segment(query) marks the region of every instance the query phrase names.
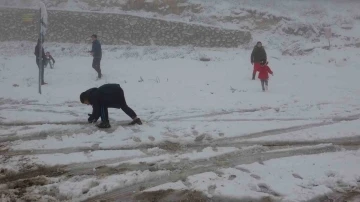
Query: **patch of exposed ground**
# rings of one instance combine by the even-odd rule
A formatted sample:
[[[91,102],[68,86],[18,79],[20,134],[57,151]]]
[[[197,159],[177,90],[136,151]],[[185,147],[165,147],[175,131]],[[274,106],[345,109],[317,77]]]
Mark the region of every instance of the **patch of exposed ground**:
[[[60,166],[47,167],[43,166],[37,166],[37,168],[34,168],[30,170],[26,170],[18,172],[7,172],[1,177],[0,178],[0,184],[12,182],[16,181],[21,180],[32,178],[36,176],[44,176],[51,177],[60,176],[66,173]]]
[[[166,202],[170,201],[175,202],[184,202],[188,201],[195,202],[207,202],[211,201],[211,199],[207,197],[202,193],[197,191],[191,191],[187,190],[181,191],[176,191],[171,189],[169,190],[163,190],[151,192],[143,192],[139,194],[134,197],[135,200],[141,202]]]

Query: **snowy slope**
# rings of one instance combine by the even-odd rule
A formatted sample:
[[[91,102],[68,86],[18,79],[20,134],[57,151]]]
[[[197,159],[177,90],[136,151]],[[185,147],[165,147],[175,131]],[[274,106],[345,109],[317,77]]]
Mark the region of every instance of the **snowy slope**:
[[[147,17],[210,25],[226,28],[248,30],[252,32],[254,43],[261,40],[268,49],[280,50],[284,54],[301,55],[306,54],[318,48],[326,48],[328,45],[328,41],[325,37],[324,28],[331,28],[332,33],[331,46],[345,46],[360,47],[360,18],[359,14],[360,2],[351,0],[341,1],[336,1],[320,0],[316,1],[308,0],[258,0],[254,1],[246,0],[211,0],[201,1],[197,0],[177,1],[127,1],[125,0],[117,1],[68,0],[64,1],[46,0],[44,1],[49,9],[60,10],[113,13],[124,13],[143,17]],[[0,2],[0,6],[9,7],[37,8],[37,0],[30,0],[26,1],[18,0],[5,0]]]
[[[200,5],[200,10],[186,10],[179,14],[170,14],[171,6],[160,12],[143,9],[121,9],[128,1],[89,1],[81,0],[55,1],[47,0],[47,8],[77,11],[115,12],[150,17],[251,30],[255,41],[261,40],[265,44],[271,68],[275,76],[270,76],[268,92],[262,92],[259,80],[251,80],[250,50],[236,49],[204,49],[193,47],[165,47],[103,46],[102,67],[104,78],[96,81],[96,73],[91,67],[92,58],[87,54],[91,44],[69,44],[45,43],[45,49],[55,57],[56,63],[54,69],[45,68],[45,80],[49,84],[44,86],[42,95],[37,93],[38,71],[33,53],[34,43],[25,41],[0,43],[0,187],[1,201],[96,201],[101,199],[111,201],[167,201],[184,199],[190,201],[218,199],[222,201],[322,201],[331,198],[340,201],[356,201],[360,188],[360,146],[359,120],[360,116],[359,57],[359,1],[316,1],[315,5],[308,0],[298,1],[195,0],[187,1],[182,6]],[[87,115],[92,108],[79,102],[79,94],[87,89],[100,86],[105,83],[119,83],[125,91],[127,102],[145,123],[141,126],[126,126],[130,119],[121,110],[109,109],[111,129],[101,131],[87,122]],[[6,0],[0,2],[0,6],[23,7],[36,7],[36,0]],[[326,50],[327,42],[323,34],[323,28],[331,26],[333,34],[331,50]],[[210,62],[202,62],[199,58],[210,58]]]
[[[337,179],[343,179],[346,186],[359,176],[350,169],[360,166],[358,151],[348,159],[339,158],[347,153],[338,153],[339,149],[358,149],[360,138],[357,128],[360,115],[360,90],[356,82],[359,72],[356,49],[349,47],[341,49],[342,55],[336,50],[317,50],[316,54],[301,57],[281,56],[281,52],[269,50],[270,65],[275,75],[269,79],[269,92],[261,92],[260,82],[251,80],[251,67],[248,50],[220,49],[208,50],[189,47],[175,48],[153,47],[103,46],[104,56],[102,64],[104,79],[95,81],[96,74],[91,67],[91,58],[84,52],[89,49],[89,45],[58,44],[48,43],[44,46],[56,59],[55,69],[45,69],[45,80],[50,84],[43,86],[43,95],[37,93],[37,71],[32,54],[34,44],[27,42],[7,42],[1,44],[0,55],[1,87],[0,144],[2,177],[0,181],[8,199],[13,198],[62,201],[80,201],[91,197],[113,200],[122,199],[127,200],[140,190],[166,184],[162,189],[168,188],[167,182],[187,179],[193,185],[185,187],[216,197],[249,197],[255,200],[259,197],[274,197],[270,189],[292,201],[299,197],[315,198],[331,192],[327,185],[333,190],[343,189],[346,193],[353,189],[319,178],[328,171],[320,171],[326,164],[334,173],[345,172],[346,176],[336,174]],[[89,88],[112,82],[119,83],[124,89],[128,103],[144,121],[144,126],[124,126],[130,120],[121,110],[109,109],[112,129],[101,131],[86,123],[87,115],[91,108],[79,102],[79,94]],[[229,189],[220,186],[230,175],[242,176],[241,171],[236,171],[237,165],[260,162],[274,158],[279,159],[268,165],[278,165],[273,172],[257,171],[256,175],[266,180],[271,176],[277,177],[252,185],[242,180],[238,186],[245,190],[237,195],[229,194]],[[303,159],[304,165],[323,159],[310,178],[304,175],[302,167],[293,172],[308,180],[296,188],[297,196],[274,186],[281,175],[274,172],[279,169],[292,170],[279,162],[298,162],[297,158]],[[226,177],[213,178],[211,173],[223,167]],[[296,186],[296,180],[285,178],[282,186]],[[308,191],[311,179],[323,187]],[[27,186],[26,193],[22,196],[15,193],[19,186]],[[196,178],[205,176],[203,185],[196,185]],[[24,179],[30,179],[34,185],[21,185]],[[211,62],[201,62],[200,57],[209,57]],[[338,158],[352,164],[339,163],[333,158]],[[297,156],[313,154],[309,159]],[[45,176],[35,179],[39,172]],[[291,161],[281,157],[290,157]]]

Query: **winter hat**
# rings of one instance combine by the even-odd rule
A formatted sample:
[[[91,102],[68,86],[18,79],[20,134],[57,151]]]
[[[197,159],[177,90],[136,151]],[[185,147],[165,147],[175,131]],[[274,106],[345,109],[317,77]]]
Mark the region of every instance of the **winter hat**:
[[[87,95],[86,92],[82,92],[80,95],[80,99],[81,103],[84,103],[85,99],[87,99]]]

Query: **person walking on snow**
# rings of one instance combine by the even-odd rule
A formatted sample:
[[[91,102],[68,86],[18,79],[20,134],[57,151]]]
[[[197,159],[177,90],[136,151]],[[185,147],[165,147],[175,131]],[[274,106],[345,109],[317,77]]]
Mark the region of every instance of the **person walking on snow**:
[[[96,34],[93,34],[91,37],[93,42],[92,43],[92,49],[93,50],[89,51],[93,57],[93,61],[92,66],[98,74],[98,79],[100,79],[102,77],[100,65],[101,60],[102,56],[102,50],[101,45],[98,39]]]
[[[82,104],[92,105],[93,110],[91,114],[87,114],[89,115],[88,122],[91,123],[95,123],[101,116],[101,123],[96,126],[102,128],[110,128],[111,126],[109,122],[108,112],[108,108],[114,108],[121,109],[133,120],[128,125],[136,125],[134,124],[142,125],[140,118],[138,118],[136,114],[127,104],[125,98],[123,89],[121,88],[119,84],[106,84],[96,88],[92,88],[80,94],[80,100]]]
[[[267,55],[265,50],[260,41],[258,43],[257,41],[256,47],[255,45],[251,54],[251,64],[253,64],[253,71],[252,80],[255,80],[256,73],[258,69],[260,66],[260,62],[263,60],[267,61]]]
[[[260,66],[257,71],[259,71],[259,73],[258,78],[260,79],[262,88],[263,91],[268,90],[268,80],[269,76],[268,74],[269,72],[272,76],[273,74],[273,73],[269,66],[268,67],[268,62],[264,60],[263,59],[260,63]]]
[[[41,41],[41,43],[39,38],[37,44],[35,47],[34,54],[36,57],[36,63],[38,67],[41,72],[41,85],[44,85],[48,83],[44,82],[44,69],[45,65],[46,57],[43,46],[42,49],[42,56],[40,59],[40,51],[39,49],[41,44],[41,47],[44,41]],[[40,68],[40,65],[40,61],[42,61],[42,64]]]

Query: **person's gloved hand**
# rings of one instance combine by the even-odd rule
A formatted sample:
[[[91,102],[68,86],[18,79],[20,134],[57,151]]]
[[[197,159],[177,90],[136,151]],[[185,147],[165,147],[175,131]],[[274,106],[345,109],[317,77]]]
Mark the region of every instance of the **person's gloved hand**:
[[[89,123],[93,123],[97,122],[97,119],[94,119],[91,114],[88,114],[89,117],[88,120]]]

